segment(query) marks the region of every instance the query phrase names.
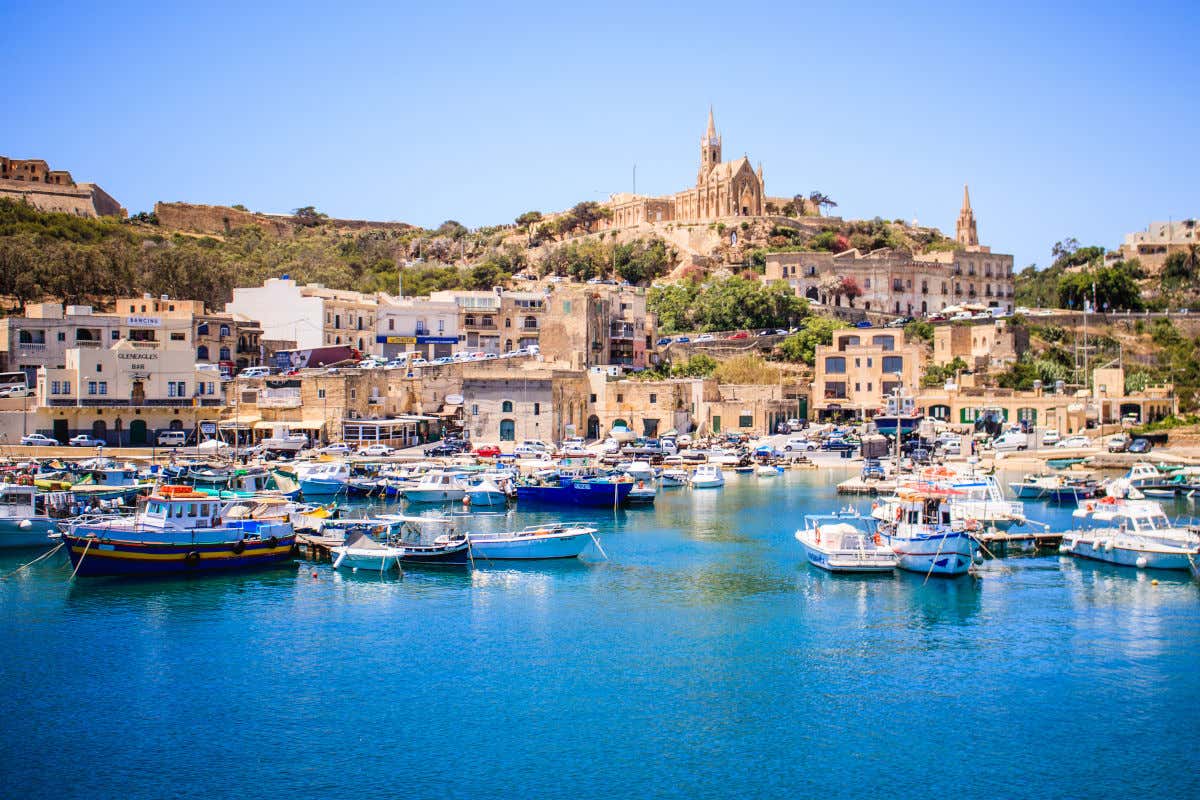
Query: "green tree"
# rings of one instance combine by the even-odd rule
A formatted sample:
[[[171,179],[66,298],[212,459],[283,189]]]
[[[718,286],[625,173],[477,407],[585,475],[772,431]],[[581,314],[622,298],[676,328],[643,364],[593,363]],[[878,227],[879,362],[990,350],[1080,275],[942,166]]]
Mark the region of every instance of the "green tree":
[[[841,321],[831,318],[814,316],[807,319],[802,329],[783,340],[778,347],[782,357],[788,361],[805,363],[811,366],[815,364],[815,350],[818,345],[830,345],[835,331],[846,327]]]
[[[311,205],[294,209],[293,214],[293,221],[298,225],[304,227],[314,227],[320,224],[324,220],[328,218],[327,215],[317,211],[315,207]]]
[[[1094,299],[1097,309],[1121,309],[1140,310],[1143,306],[1140,288],[1128,269],[1123,263],[1119,262],[1111,266],[1104,266],[1064,274],[1059,280],[1058,291],[1060,303],[1078,309]]]

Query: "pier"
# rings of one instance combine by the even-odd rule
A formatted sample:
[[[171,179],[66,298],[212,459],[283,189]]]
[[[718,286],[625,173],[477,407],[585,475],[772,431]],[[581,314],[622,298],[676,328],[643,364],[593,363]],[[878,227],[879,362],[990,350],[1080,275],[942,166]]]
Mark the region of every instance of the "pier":
[[[1063,534],[1050,531],[1006,532],[993,529],[980,535],[978,539],[994,556],[1000,558],[1016,554],[1031,553],[1047,549],[1057,549],[1062,542]]]
[[[866,481],[857,475],[837,484],[837,494],[866,495],[893,494],[896,490],[897,481],[887,479]]]

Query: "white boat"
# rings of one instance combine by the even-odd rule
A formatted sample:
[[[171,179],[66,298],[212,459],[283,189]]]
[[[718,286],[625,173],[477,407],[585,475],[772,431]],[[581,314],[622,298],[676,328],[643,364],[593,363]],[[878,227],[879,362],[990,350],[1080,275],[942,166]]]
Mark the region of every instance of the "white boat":
[[[580,523],[567,523],[557,522],[531,526],[521,530],[491,533],[468,533],[472,554],[476,559],[495,560],[533,560],[577,558],[594,538],[597,529]]]
[[[1200,556],[1200,535],[1195,530],[1173,524],[1158,503],[1152,501],[1123,499],[1112,496],[1082,503],[1073,513],[1073,517],[1086,527],[1066,532],[1060,546],[1060,552],[1083,558],[1142,569],[1188,570],[1193,560]]]
[[[882,537],[830,515],[811,515],[805,517],[806,526],[796,531],[794,536],[804,547],[810,564],[829,571],[841,573],[866,572],[890,572],[898,566],[899,560],[891,548],[883,543]]]
[[[49,535],[55,531],[57,521],[48,516],[44,508],[39,510],[38,505],[38,489],[32,485],[2,484],[0,488],[0,548],[11,548],[45,546],[50,543]]]
[[[967,572],[976,556],[977,546],[973,531],[962,519],[953,519],[946,489],[921,490],[904,488],[872,509],[872,516],[881,522],[876,530],[899,558],[899,565],[902,569],[928,575],[959,575]],[[973,521],[977,531],[981,524]]]
[[[307,446],[309,442],[308,437],[304,434],[290,431],[285,423],[273,426],[271,435],[261,440],[264,449],[275,451],[296,452]]]
[[[740,463],[742,456],[735,451],[731,451],[718,447],[714,447],[706,452],[707,461],[711,464],[731,466]]]
[[[642,480],[638,480],[628,494],[626,499],[627,505],[652,505],[656,498],[656,491],[653,480],[648,481]]]
[[[660,476],[661,487],[670,487],[683,486],[688,483],[689,477],[687,470],[680,468],[671,468],[663,471]]]
[[[401,561],[405,551],[403,547],[384,544],[373,539],[365,532],[358,532],[343,544],[330,548],[334,558],[333,568],[359,569],[382,572],[401,568]]]
[[[301,492],[307,498],[319,496],[332,496],[346,491],[346,482],[350,479],[350,471],[348,465],[344,462],[338,462],[330,461],[300,465],[296,466],[296,473]]]
[[[780,474],[780,470],[776,467],[768,465],[760,465],[755,470],[755,474],[759,477],[774,477]]]
[[[625,425],[621,424],[612,427],[608,436],[621,444],[636,440],[637,437],[635,433]]]
[[[479,482],[469,486],[466,495],[472,507],[500,507],[505,506],[508,500],[508,495],[499,485],[489,478],[484,477]]]
[[[700,464],[690,476],[690,483],[693,488],[717,488],[724,486],[725,480],[724,475],[718,464]]]
[[[618,467],[635,480],[648,481],[653,481],[655,477],[655,472],[649,461],[633,461]]]
[[[467,485],[456,474],[440,470],[431,470],[425,474],[415,486],[404,490],[403,495],[405,499],[412,503],[435,503],[460,502],[467,494]]]

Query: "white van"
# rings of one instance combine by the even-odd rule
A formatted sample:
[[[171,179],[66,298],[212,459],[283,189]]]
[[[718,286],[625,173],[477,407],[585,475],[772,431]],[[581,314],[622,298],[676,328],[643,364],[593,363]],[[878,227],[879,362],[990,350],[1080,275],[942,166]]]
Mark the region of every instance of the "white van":
[[[271,372],[270,367],[262,366],[255,366],[244,369],[239,373],[239,377],[252,378],[258,378],[270,376]]]
[[[1026,450],[1028,447],[1029,435],[1018,431],[1010,431],[1001,435],[992,441],[992,445],[993,449],[998,452]]]
[[[177,447],[185,445],[187,437],[186,432],[178,430],[160,432],[157,437],[157,445],[161,447]]]

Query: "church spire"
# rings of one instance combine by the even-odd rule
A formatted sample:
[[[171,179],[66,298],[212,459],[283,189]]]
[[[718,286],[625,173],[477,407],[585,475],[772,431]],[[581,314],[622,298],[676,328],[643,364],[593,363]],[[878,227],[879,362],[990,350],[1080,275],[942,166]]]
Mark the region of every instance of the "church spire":
[[[714,168],[721,163],[721,137],[716,133],[714,117],[712,106],[710,104],[706,131],[701,143],[701,155],[697,183],[704,183]]]
[[[956,224],[956,242],[960,245],[966,247],[978,247],[979,243],[978,239],[976,222],[970,202],[968,186],[964,183],[963,202]]]
[[[706,133],[705,134],[705,140],[713,140],[716,136],[713,108],[711,104],[708,116]]]

